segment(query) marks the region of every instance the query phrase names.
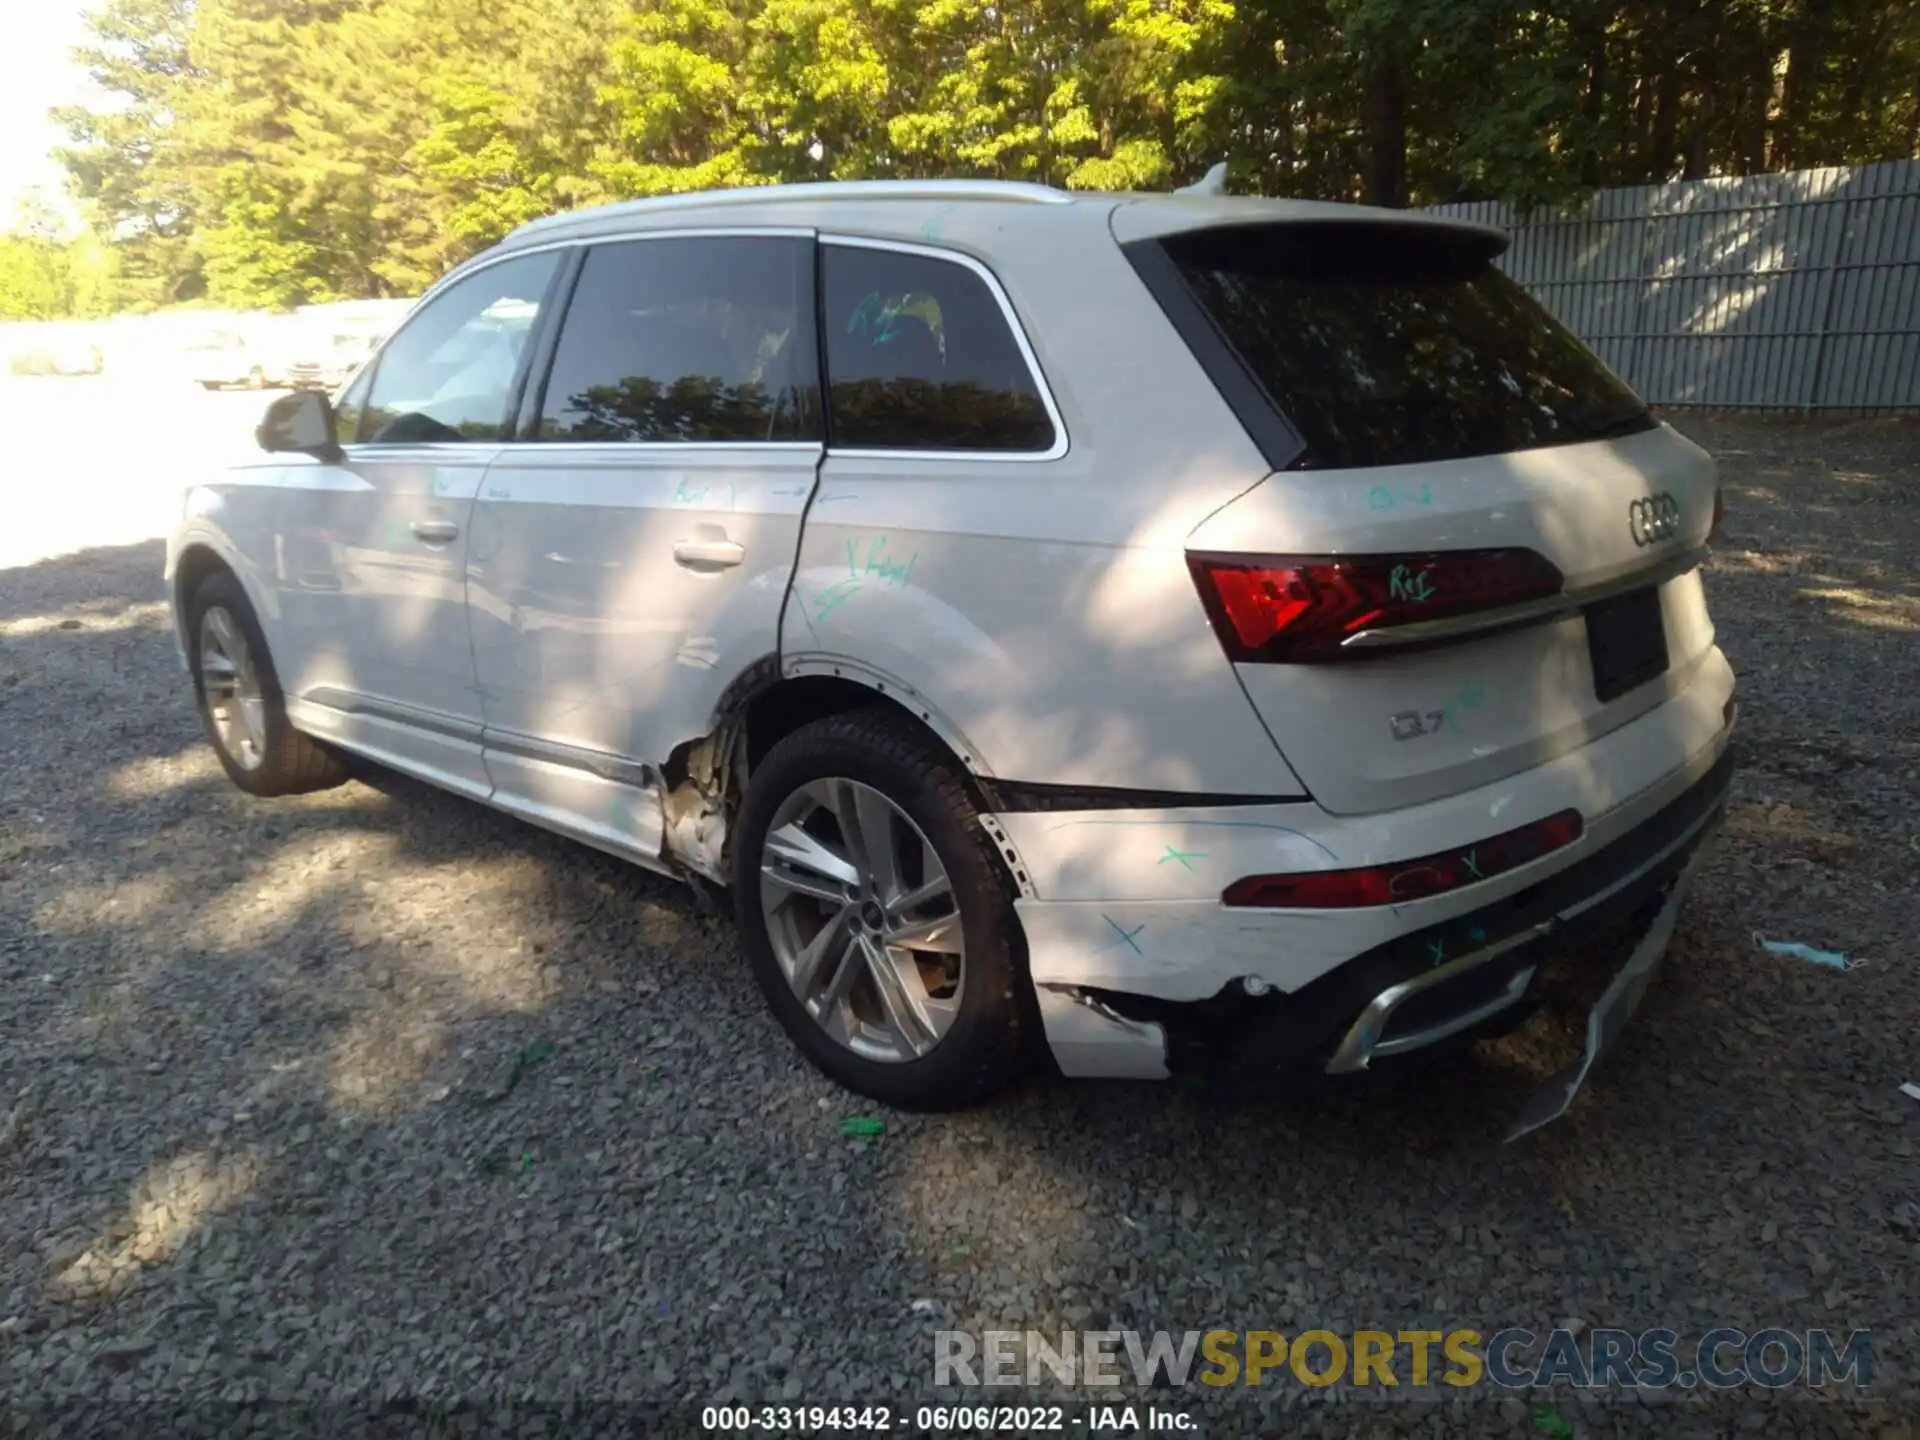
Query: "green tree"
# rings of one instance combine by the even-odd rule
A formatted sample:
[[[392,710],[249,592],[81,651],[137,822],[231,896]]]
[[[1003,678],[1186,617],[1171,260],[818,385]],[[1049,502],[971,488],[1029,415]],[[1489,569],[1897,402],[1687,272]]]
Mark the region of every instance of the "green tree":
[[[1404,205],[1480,197],[1550,205],[1596,187],[1913,155],[1920,150],[1920,8],[1894,0],[1594,0],[1533,10],[1487,0],[419,0],[105,0],[82,55],[110,102],[60,113],[74,142],[61,154],[118,275],[109,288],[121,304],[157,304],[205,293],[224,303],[262,305],[411,292],[530,217],[598,201],[722,185],[895,176],[987,176],[1097,189],[1166,188],[1226,158],[1237,191]],[[43,252],[12,247],[12,274],[40,276]]]
[[[178,102],[201,80],[188,55],[194,0],[112,0],[88,18],[95,41],[75,54],[110,100],[101,108],[63,107],[52,113],[67,131],[71,144],[56,151],[98,232],[110,241],[117,257],[119,301],[136,308],[192,297],[204,288],[194,240],[195,199],[175,143]]]

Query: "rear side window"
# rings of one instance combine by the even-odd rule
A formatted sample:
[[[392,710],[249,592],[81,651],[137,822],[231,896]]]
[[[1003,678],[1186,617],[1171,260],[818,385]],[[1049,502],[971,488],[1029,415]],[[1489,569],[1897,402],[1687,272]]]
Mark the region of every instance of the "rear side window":
[[[1595,439],[1652,428],[1655,423],[1638,397],[1572,334],[1491,263],[1493,247],[1484,237],[1393,225],[1294,225],[1244,227],[1179,235],[1160,241],[1189,293],[1306,447],[1293,468],[1347,468],[1471,457]]]
[[[562,326],[545,390],[537,438],[552,441],[635,442],[770,442],[818,439],[817,349],[811,323],[811,242],[796,238],[741,236],[649,239],[600,245],[589,251]]]
[[[992,290],[978,273],[959,263],[920,254],[848,245],[827,245],[823,251],[822,322],[825,329],[832,442],[837,449],[1045,453],[1055,445],[1055,430],[1033,373]]]

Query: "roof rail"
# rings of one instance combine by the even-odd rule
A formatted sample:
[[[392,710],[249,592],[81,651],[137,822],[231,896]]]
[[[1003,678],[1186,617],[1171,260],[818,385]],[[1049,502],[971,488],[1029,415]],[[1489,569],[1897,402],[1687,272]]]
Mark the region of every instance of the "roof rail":
[[[744,204],[799,200],[944,200],[967,199],[1046,204],[1072,203],[1073,196],[1059,189],[1030,182],[934,179],[818,182],[694,191],[630,200],[564,212],[527,222],[509,233],[508,239],[558,228],[585,220]]]

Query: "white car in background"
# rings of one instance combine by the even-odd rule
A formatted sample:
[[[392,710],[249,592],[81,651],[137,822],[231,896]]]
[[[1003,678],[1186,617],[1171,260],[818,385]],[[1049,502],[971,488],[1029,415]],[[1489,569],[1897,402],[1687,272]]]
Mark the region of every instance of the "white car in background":
[[[906,1107],[961,1106],[1007,1082],[1039,1047],[1071,1076],[1226,1072],[1236,1084],[1397,1066],[1516,1022],[1571,968],[1593,1001],[1586,1057],[1534,1099],[1518,1130],[1558,1115],[1640,997],[1671,936],[1696,854],[1726,804],[1735,679],[1713,636],[1699,567],[1719,509],[1714,467],[1494,266],[1500,234],[1405,212],[1209,196],[1075,195],[1020,184],[904,182],[758,189],[640,201],[533,222],[442,280],[341,396],[276,400],[259,432],[266,455],[193,488],[166,560],[180,643],[212,743],[233,782],[262,797],[338,784],[351,754],[394,767],[697,886],[729,886],[747,955],[776,1017],[813,1063],[855,1091]]]
[[[273,343],[260,334],[249,334],[237,328],[223,327],[208,332],[187,346],[186,352],[190,371],[189,378],[207,390],[234,388],[262,389],[287,385],[290,363],[283,346]]]

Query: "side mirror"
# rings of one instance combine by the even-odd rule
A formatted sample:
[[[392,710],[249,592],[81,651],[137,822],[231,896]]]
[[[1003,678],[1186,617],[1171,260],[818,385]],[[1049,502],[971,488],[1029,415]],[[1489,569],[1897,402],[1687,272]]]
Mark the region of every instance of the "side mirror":
[[[327,396],[322,392],[301,390],[280,396],[271,402],[256,431],[256,439],[263,450],[272,453],[304,453],[325,461],[336,462],[344,457],[336,438],[334,412]]]

